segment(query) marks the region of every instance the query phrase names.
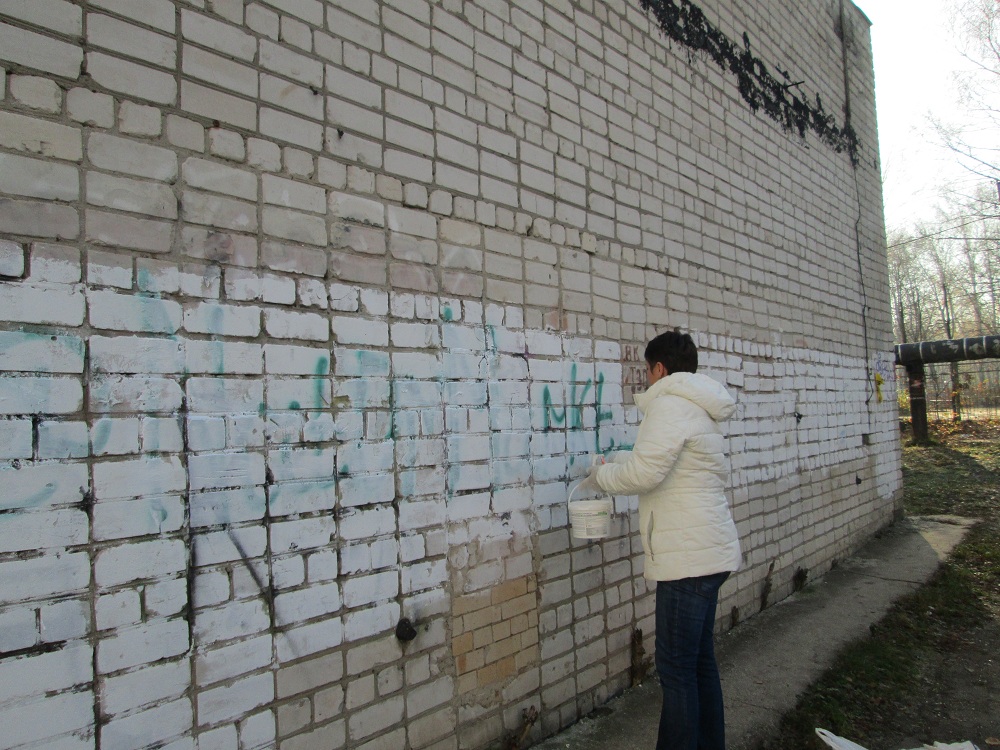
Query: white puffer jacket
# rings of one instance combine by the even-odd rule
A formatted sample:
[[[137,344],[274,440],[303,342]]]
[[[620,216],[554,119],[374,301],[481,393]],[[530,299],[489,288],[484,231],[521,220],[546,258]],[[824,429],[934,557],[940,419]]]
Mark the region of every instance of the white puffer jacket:
[[[735,410],[735,401],[721,384],[706,375],[682,372],[663,377],[634,399],[644,415],[632,451],[619,453],[614,463],[602,465],[595,472],[596,483],[608,493],[622,495],[639,494],[640,527],[645,554],[645,578],[652,580],[673,580],[739,570],[742,558],[738,536],[725,493],[729,474],[719,422],[727,420]]]

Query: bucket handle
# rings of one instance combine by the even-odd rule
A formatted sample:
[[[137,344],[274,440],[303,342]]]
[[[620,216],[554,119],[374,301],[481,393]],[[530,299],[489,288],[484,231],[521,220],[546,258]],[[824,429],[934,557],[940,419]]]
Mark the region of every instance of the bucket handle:
[[[584,485],[586,480],[581,480],[577,485],[573,487],[569,493],[567,501],[568,506],[572,501],[574,493],[582,486]],[[603,493],[606,497],[610,498],[610,494],[605,492]],[[600,490],[599,486],[598,488],[599,492]]]

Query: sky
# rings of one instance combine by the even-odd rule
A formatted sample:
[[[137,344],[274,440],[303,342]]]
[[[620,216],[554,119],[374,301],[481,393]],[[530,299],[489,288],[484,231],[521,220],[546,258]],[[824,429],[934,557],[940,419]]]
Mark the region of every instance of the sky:
[[[876,100],[887,232],[897,229],[911,229],[920,219],[933,220],[942,184],[951,183],[949,188],[968,195],[981,180],[957,165],[948,151],[936,144],[928,119],[932,113],[949,119],[955,111],[953,72],[967,66],[952,35],[948,0],[853,0],[870,20],[876,84]]]

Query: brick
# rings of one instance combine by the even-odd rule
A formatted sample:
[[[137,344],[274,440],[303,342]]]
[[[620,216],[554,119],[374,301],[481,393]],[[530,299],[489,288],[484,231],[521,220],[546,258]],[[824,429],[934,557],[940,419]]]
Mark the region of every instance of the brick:
[[[173,33],[175,29],[175,8],[170,0],[92,0],[91,5],[105,9],[117,14],[137,21],[168,33]]]
[[[79,197],[80,177],[76,168],[61,164],[23,157],[12,154],[0,154],[0,191],[10,194],[51,200],[74,201]]]
[[[173,180],[178,175],[177,156],[170,150],[129,139],[97,133],[92,133],[87,140],[88,157],[97,167],[115,172],[120,172],[165,182]]]
[[[252,35],[232,25],[190,10],[182,10],[182,34],[184,38],[200,45],[237,59],[252,61],[257,53],[257,43]]]
[[[257,130],[257,109],[254,102],[216,90],[186,80],[181,83],[181,95],[180,102],[182,110],[210,119],[215,120],[253,131]]]
[[[161,253],[168,252],[171,248],[174,230],[173,223],[149,220],[96,210],[88,209],[86,213],[86,238],[93,243]]]
[[[198,188],[229,195],[251,201],[256,200],[258,191],[256,177],[253,173],[216,162],[194,157],[184,160],[182,172],[186,184]]]
[[[90,12],[87,17],[87,41],[89,45],[111,51],[164,68],[171,69],[176,68],[176,43],[172,38],[103,14]]]
[[[255,232],[258,226],[256,205],[226,197],[186,190],[182,195],[182,205],[183,215],[186,220],[196,224],[208,225],[214,229],[220,228],[246,232]]]
[[[174,104],[177,97],[177,86],[173,75],[165,72],[97,52],[88,52],[86,58],[87,72],[97,83],[109,89],[143,100],[161,104]]]
[[[267,673],[247,677],[228,685],[201,692],[197,696],[199,722],[203,725],[207,725],[237,718],[246,713],[273,700],[274,694],[274,686],[273,677]]]
[[[19,201],[0,197],[0,223],[8,233],[33,237],[63,239],[73,239],[79,236],[79,218],[76,209],[63,205],[30,201]]]
[[[79,46],[65,42],[24,29],[20,29],[5,23],[0,23],[0,59],[65,78],[76,79],[80,76],[83,53]]]
[[[87,199],[90,204],[121,210],[148,216],[173,219],[177,219],[177,200],[170,187],[162,184],[106,175],[90,171],[87,176]]]
[[[189,644],[187,624],[184,620],[162,620],[144,624],[140,627],[119,629],[115,634],[100,641],[97,646],[97,669],[103,674],[180,655],[187,651]]]
[[[258,74],[252,66],[241,64],[223,56],[217,55],[186,43],[183,47],[182,69],[184,74],[234,93],[251,98],[257,98],[259,94]]]
[[[3,0],[0,4],[0,15],[21,20],[40,28],[52,31],[68,36],[80,36],[82,32],[82,9],[64,0],[42,0],[26,5],[15,0]]]
[[[5,727],[5,741],[14,746],[46,740],[45,745],[53,746],[52,740],[61,734],[84,729],[93,723],[93,694],[88,692],[66,693],[23,705],[10,706],[0,709],[0,719]]]

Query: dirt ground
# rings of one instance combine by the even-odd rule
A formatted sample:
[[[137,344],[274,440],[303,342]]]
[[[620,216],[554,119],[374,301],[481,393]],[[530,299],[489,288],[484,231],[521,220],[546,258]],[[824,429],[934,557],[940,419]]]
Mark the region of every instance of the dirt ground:
[[[953,650],[935,653],[930,661],[923,664],[921,678],[895,706],[897,710],[884,717],[885,724],[869,729],[869,750],[893,750],[920,748],[927,741],[948,742],[972,741],[982,750],[1000,746],[1000,622],[995,621],[981,629],[955,634]]]
[[[922,747],[923,743],[972,741],[982,750],[1000,747],[1000,602],[995,585],[986,583],[981,590],[988,594],[981,599],[982,617],[977,627],[964,619],[954,630],[946,631],[935,650],[920,657],[917,680],[880,713],[881,721],[866,728],[868,750],[896,750]],[[937,432],[938,447],[922,452],[911,447],[904,450],[904,482],[909,512],[949,512],[978,518],[985,522],[977,532],[995,540],[1000,524],[1000,422],[968,423],[942,426]],[[979,544],[976,577],[981,581],[997,581],[1000,559],[995,558],[996,541],[991,547]],[[942,471],[938,479],[928,476],[935,466]],[[935,497],[921,499],[922,490]],[[988,550],[983,560],[982,549]],[[951,486],[934,483],[943,481]]]

